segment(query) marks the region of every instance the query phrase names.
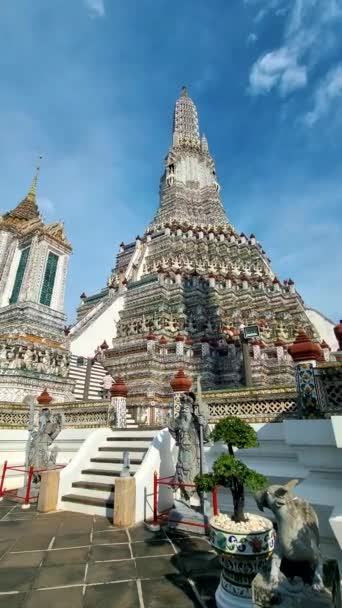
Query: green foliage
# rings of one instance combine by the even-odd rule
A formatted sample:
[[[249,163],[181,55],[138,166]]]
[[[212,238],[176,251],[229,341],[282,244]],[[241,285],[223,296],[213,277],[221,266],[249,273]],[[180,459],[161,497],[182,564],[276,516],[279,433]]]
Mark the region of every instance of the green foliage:
[[[197,475],[195,479],[195,483],[198,484],[200,491],[212,491],[215,486],[218,485],[231,488],[233,478],[237,480],[242,484],[254,491],[261,489],[267,485],[267,478],[251,469],[242,462],[227,454],[221,454],[216,460],[213,465],[213,472],[202,475]]]
[[[195,477],[194,482],[197,486],[197,490],[201,493],[210,492],[212,492],[215,487],[217,484],[215,477],[212,473],[208,473],[201,475],[199,474]]]
[[[236,417],[226,417],[218,422],[211,434],[211,439],[215,442],[222,441],[229,445],[234,446],[239,449],[255,447],[258,447],[257,435],[253,428],[248,424],[242,420]]]
[[[265,476],[251,469],[235,457],[232,451],[233,445],[239,449],[254,447],[258,446],[257,436],[253,428],[243,421],[236,417],[227,417],[220,421],[213,430],[211,437],[215,442],[222,441],[226,443],[229,449],[229,454],[225,453],[220,455],[215,461],[213,465],[212,472],[196,476],[194,481],[199,492],[211,492],[215,486],[222,486],[230,489],[233,495],[234,511],[234,521],[245,521],[244,510],[244,495],[245,487],[247,487],[253,492],[257,491],[267,486],[268,480]]]

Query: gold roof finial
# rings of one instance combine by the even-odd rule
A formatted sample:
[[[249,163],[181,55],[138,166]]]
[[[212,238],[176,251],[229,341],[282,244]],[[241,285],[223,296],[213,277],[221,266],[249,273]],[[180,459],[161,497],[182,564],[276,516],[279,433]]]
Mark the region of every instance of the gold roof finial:
[[[181,92],[181,96],[183,97],[187,97],[187,90],[186,86],[183,86]]]
[[[41,154],[38,159],[38,163],[36,168],[36,172],[33,179],[30,189],[26,198],[35,203],[36,201],[36,192],[38,177],[40,169],[40,162],[42,158]]]

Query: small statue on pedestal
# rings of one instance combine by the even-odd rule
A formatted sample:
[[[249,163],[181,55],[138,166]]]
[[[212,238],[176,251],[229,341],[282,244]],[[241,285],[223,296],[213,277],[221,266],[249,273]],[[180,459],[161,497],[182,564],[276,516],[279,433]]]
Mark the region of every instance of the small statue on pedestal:
[[[264,507],[270,509],[275,516],[277,527],[277,541],[271,564],[271,571],[269,576],[258,574],[253,583],[253,589],[254,607],[262,606],[266,608],[275,604],[288,608],[296,607],[301,608],[328,608],[332,606],[331,598],[323,583],[323,564],[320,549],[319,527],[317,514],[309,503],[293,495],[292,490],[299,480],[292,480],[284,485],[273,485],[255,494],[255,498],[259,509],[263,511]]]

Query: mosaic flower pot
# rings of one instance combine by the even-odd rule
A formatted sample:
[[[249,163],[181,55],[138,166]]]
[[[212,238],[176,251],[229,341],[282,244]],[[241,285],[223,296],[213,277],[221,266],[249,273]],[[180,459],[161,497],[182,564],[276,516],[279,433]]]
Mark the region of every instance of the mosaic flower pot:
[[[237,524],[231,521],[231,530],[227,529],[215,524],[215,516],[210,521],[210,540],[211,544],[220,558],[222,569],[220,582],[215,595],[217,608],[252,608],[252,581],[259,572],[268,570],[275,542],[275,534],[272,522],[266,518],[261,518],[265,523],[265,530],[256,532],[236,532]]]

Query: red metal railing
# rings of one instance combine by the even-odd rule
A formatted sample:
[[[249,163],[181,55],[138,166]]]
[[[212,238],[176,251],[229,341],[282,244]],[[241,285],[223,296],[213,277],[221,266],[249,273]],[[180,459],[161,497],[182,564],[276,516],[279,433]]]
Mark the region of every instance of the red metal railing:
[[[169,510],[158,513],[158,485],[166,485],[170,487],[188,487],[197,488],[196,484],[191,484],[175,482],[171,482],[174,476],[159,478],[157,473],[155,470],[153,480],[153,519],[152,523],[154,527],[158,525],[158,520],[161,520],[166,517]],[[218,496],[217,492],[218,486],[216,486],[212,492],[213,512],[214,516],[219,515],[218,500]],[[182,523],[196,527],[209,528],[209,525],[204,523],[190,522],[191,521],[182,520]],[[168,518],[168,521],[177,523],[178,520]]]
[[[38,495],[31,496],[31,489],[33,476],[40,473],[53,470],[64,468],[65,465],[56,465],[52,468],[46,469],[36,469],[31,465],[28,469],[24,466],[8,466],[8,461],[5,461],[3,467],[0,484],[0,500],[2,500],[4,496],[8,496],[15,497],[19,500],[24,500],[23,506],[29,507],[32,502],[36,502],[38,499]],[[6,473],[10,470],[21,472],[28,475],[25,496],[17,496],[18,489],[8,490],[5,489],[5,483]]]

